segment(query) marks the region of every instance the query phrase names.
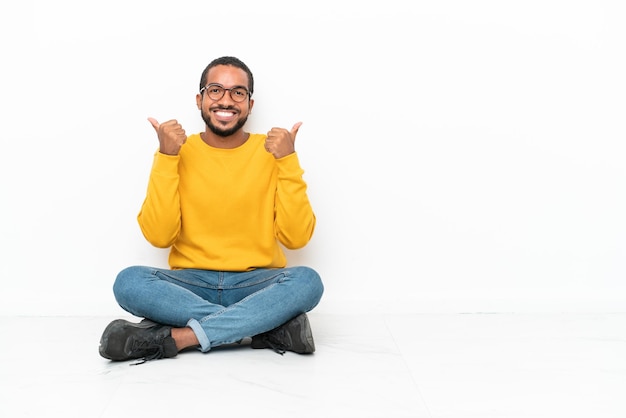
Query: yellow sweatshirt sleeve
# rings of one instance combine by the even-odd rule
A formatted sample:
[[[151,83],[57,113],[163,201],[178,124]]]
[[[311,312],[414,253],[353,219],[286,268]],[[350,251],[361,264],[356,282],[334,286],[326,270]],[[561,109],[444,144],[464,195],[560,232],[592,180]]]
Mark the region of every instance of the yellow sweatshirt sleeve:
[[[181,224],[181,214],[179,193],[178,189],[179,181],[178,164],[181,157],[162,154],[157,151],[154,156],[153,164],[150,174],[146,196],[137,218],[142,232],[147,241],[156,247],[163,248],[170,247],[176,240],[180,232]]]
[[[277,160],[278,176],[275,205],[275,232],[278,240],[289,249],[296,249],[304,247],[311,240],[316,224],[316,219],[307,194],[307,186],[302,176],[304,172],[300,165],[296,152]]]

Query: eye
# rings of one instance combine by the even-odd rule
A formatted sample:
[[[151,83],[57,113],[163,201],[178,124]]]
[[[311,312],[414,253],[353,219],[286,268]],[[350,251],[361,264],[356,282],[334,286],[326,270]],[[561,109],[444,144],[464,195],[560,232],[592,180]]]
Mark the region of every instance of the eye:
[[[243,88],[237,88],[233,90],[232,89],[233,94],[238,97],[243,98],[245,98],[247,95],[247,90],[246,90]]]

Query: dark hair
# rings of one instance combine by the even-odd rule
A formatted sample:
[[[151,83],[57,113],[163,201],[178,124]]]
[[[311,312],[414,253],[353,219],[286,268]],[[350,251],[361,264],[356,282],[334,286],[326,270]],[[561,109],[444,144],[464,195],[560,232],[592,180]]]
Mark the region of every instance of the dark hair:
[[[254,82],[253,75],[251,71],[246,64],[239,59],[235,57],[229,56],[222,56],[224,57],[217,58],[210,62],[203,72],[201,76],[200,84],[199,89],[202,89],[206,84],[206,80],[207,74],[211,68],[219,65],[223,65],[232,66],[241,69],[247,73],[248,77],[248,88],[250,96],[252,95],[254,87]]]

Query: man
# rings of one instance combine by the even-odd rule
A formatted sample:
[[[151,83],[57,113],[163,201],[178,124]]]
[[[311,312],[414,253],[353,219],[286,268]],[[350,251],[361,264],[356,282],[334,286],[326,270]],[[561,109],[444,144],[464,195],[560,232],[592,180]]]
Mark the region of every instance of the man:
[[[281,245],[289,249],[301,248],[309,242],[317,222],[306,192],[307,188],[294,146],[301,123],[296,123],[291,130],[273,127],[266,135],[244,132],[244,126],[253,107],[254,80],[250,70],[240,59],[226,56],[213,60],[202,73],[196,104],[206,125],[205,132],[188,136],[176,119],[161,123],[152,118],[148,119],[158,135],[159,149],[155,154],[145,199],[137,219],[145,238],[156,247],[169,248],[169,270],[135,265],[119,272],[113,287],[115,297],[120,306],[131,314],[145,319],[138,324],[119,319],[108,324],[101,338],[99,352],[105,358],[117,361],[136,359],[146,360],[173,357],[186,348],[197,347],[205,353],[214,347],[252,337],[251,346],[255,348],[272,348],[278,352],[311,353],[316,349],[306,313],[317,305],[323,293],[323,284],[318,274],[309,267],[286,267],[286,258]]]

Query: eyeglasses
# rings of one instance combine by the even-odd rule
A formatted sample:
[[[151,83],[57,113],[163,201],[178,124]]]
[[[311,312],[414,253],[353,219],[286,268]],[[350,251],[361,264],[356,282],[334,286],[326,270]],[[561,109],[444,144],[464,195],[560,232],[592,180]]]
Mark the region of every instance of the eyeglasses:
[[[249,96],[249,91],[245,87],[241,86],[236,86],[229,89],[225,88],[219,84],[208,84],[200,90],[201,95],[205,91],[208,96],[211,100],[216,101],[220,100],[224,95],[226,91],[228,91],[232,100],[236,102],[242,102],[246,100]]]

